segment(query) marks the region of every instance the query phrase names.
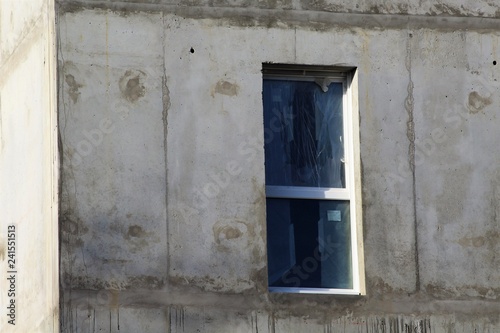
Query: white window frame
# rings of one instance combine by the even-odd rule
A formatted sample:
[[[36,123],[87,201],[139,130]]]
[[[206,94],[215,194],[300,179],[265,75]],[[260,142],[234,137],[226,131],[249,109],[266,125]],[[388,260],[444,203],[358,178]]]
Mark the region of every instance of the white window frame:
[[[313,81],[318,78],[325,79],[331,82],[341,82],[343,86],[343,134],[344,152],[345,188],[322,188],[287,186],[272,186],[266,185],[266,198],[303,199],[332,200],[340,200],[349,201],[350,209],[350,233],[351,241],[352,289],[328,288],[278,287],[268,286],[268,292],[311,294],[356,295],[365,295],[363,246],[362,241],[361,201],[359,139],[359,118],[357,98],[357,74],[355,68],[337,67],[282,65],[268,65],[264,64],[263,79],[284,79],[296,81]]]

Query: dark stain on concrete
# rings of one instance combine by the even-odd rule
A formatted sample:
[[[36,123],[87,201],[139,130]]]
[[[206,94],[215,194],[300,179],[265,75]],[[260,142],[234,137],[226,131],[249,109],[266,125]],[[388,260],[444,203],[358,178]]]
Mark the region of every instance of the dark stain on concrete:
[[[255,269],[251,271],[250,280],[254,283],[256,288],[259,293],[265,293],[267,290],[267,285],[268,277],[267,266],[266,266],[259,269]]]
[[[127,243],[130,253],[136,253],[148,248],[151,247],[151,243],[159,242],[157,238],[156,240],[153,232],[148,232],[138,225],[129,225],[127,232],[123,234],[126,241],[127,239]]]
[[[458,16],[458,17],[467,15],[467,13],[462,13],[462,11],[455,7],[449,5],[443,4],[436,4],[428,11],[433,15],[441,15],[443,14],[453,16]]]
[[[340,5],[336,4],[332,4],[324,0],[314,0],[310,1],[303,1],[301,5],[303,9],[319,11],[336,12],[345,12],[344,8]]]
[[[83,222],[79,219],[71,216],[65,215],[61,220],[60,226],[62,231],[62,232],[75,236],[85,234],[90,230],[88,228],[84,226]]]
[[[232,18],[231,11],[221,13],[220,7],[236,8],[238,7],[261,8],[272,5],[273,0],[269,0],[262,5],[262,1],[255,5],[243,1],[229,4],[223,0],[219,0],[220,5],[215,4],[215,0],[208,1],[194,0],[186,0],[182,5],[175,8],[174,14],[184,18],[207,19],[214,19],[215,24],[226,27],[228,24],[241,27],[258,26],[272,28],[288,29],[300,27],[307,30],[322,31],[328,31],[341,27],[388,28],[395,28],[406,29],[408,23],[406,15],[411,14],[407,4],[380,5],[375,9],[384,14],[397,14],[389,19],[379,20],[378,15],[374,15],[367,6],[353,10],[349,6],[333,4],[324,0],[301,1],[300,6],[301,10],[288,10],[281,12],[279,19],[274,12],[262,13],[258,17],[254,15],[238,15]],[[442,11],[462,13],[456,17],[483,16],[481,20],[469,21],[466,29],[484,29],[496,31],[499,24],[496,19],[500,14],[489,14],[474,12],[464,8],[459,9],[456,5],[446,7],[431,7],[424,15],[412,15],[412,19],[414,28],[433,28],[448,31],[465,30],[463,20],[449,21],[450,14],[444,13]],[[60,4],[59,13],[76,13],[87,9],[102,10],[101,13],[112,12],[125,17],[131,14],[139,12],[146,13],[161,13],[169,5],[156,2],[159,0],[149,0],[145,2],[141,1],[132,3],[128,2],[103,1],[81,2],[77,4],[65,1]],[[288,2],[280,1],[280,9],[293,9],[287,7]],[[322,15],[329,12],[335,15],[334,23],[329,15]],[[352,11],[357,15],[345,15]],[[198,1],[205,5],[197,5]]]
[[[71,220],[66,220],[61,223],[61,225],[62,231],[72,235],[76,235],[79,234],[79,227],[77,223]]]
[[[101,259],[104,264],[118,264],[122,265],[127,263],[131,261],[132,260],[122,259],[118,259],[110,258],[112,259],[106,258],[102,258],[104,259]]]
[[[293,2],[290,0],[258,0],[257,6],[260,8],[273,9],[289,9],[287,10],[293,9]]]
[[[106,280],[89,276],[78,276],[65,272],[63,275],[62,282],[65,288],[85,290],[123,290],[146,289],[150,289],[157,290],[163,288],[165,281],[161,278],[155,276],[145,275],[126,277],[120,276],[121,279]]]
[[[133,70],[127,70],[124,75],[120,78],[119,83],[119,87],[123,97],[130,102],[135,102],[145,95],[146,90],[142,82],[143,82],[146,75],[143,71]]]
[[[492,104],[492,102],[490,98],[483,97],[480,95],[475,91],[474,91],[469,94],[468,101],[468,108],[471,114],[475,114],[481,111],[487,106],[491,104]]]
[[[441,284],[428,284],[425,288],[428,295],[435,299],[454,299],[461,298],[467,296],[468,298],[485,300],[483,299],[497,299],[500,294],[500,288],[490,288],[481,286],[473,285],[463,285],[459,287],[447,288]]]
[[[377,5],[373,5],[369,8],[369,12],[373,14],[380,14],[384,13],[384,10],[378,6]]]
[[[202,291],[215,291],[215,292],[223,290],[226,287],[223,281],[220,277],[215,277],[207,275],[202,276],[193,277],[179,276],[170,276],[169,281],[171,285],[184,286],[188,286],[193,287]]]
[[[145,275],[141,275],[143,276],[136,276],[128,278],[127,282],[127,286],[126,289],[144,288],[157,290],[163,288],[164,284],[165,286],[165,282],[163,279],[153,276]]]
[[[142,227],[137,225],[133,225],[128,228],[127,236],[130,238],[131,237],[142,237],[146,235],[146,234],[142,228]]]
[[[68,75],[65,75],[65,81],[69,87],[68,93],[73,103],[76,103],[81,93],[80,94],[79,88],[83,87],[83,85],[79,83],[75,80],[74,76],[70,74],[66,74]]]
[[[116,1],[93,2],[87,2],[89,3],[82,2],[64,1],[58,2],[58,8],[60,13],[76,13],[81,12],[87,9],[94,9],[109,10],[118,14],[121,16],[126,17],[132,14],[142,12],[155,14],[159,11],[156,6],[161,4],[161,0],[132,0],[134,1],[114,2]]]
[[[367,292],[372,296],[378,299],[383,299],[392,297],[395,294],[402,294],[405,292],[400,289],[394,289],[390,284],[385,281],[380,277],[367,277],[366,282]]]

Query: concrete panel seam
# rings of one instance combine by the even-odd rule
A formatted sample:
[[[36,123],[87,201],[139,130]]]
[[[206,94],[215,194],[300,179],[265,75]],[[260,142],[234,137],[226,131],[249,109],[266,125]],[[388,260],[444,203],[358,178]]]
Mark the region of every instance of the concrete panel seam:
[[[163,143],[164,147],[165,175],[165,207],[166,211],[165,215],[166,219],[166,239],[167,243],[166,250],[166,263],[167,267],[166,271],[167,273],[166,282],[168,288],[168,278],[170,265],[169,244],[170,244],[169,237],[168,199],[169,189],[168,182],[169,184],[168,175],[168,157],[167,153],[168,135],[168,111],[171,105],[170,98],[170,92],[168,86],[166,64],[165,66],[166,53],[165,55],[166,45],[166,40],[165,29],[166,25],[165,20],[165,15],[162,15],[162,27],[163,65],[162,88],[162,97],[163,107],[162,114],[164,129],[164,139]]]
[[[62,14],[77,12],[83,10],[93,10],[97,9],[121,12],[126,16],[134,12],[151,12],[177,15],[185,18],[206,19],[230,19],[232,25],[252,26],[281,27],[287,25],[302,25],[309,28],[323,29],[336,26],[347,27],[358,27],[378,29],[405,29],[409,27],[415,29],[436,29],[453,31],[458,30],[478,30],[499,31],[499,18],[474,16],[449,16],[402,14],[354,13],[331,12],[308,10],[296,10],[226,7],[183,6],[175,4],[162,4],[98,1],[73,1],[69,2],[60,0],[58,8]]]
[[[412,78],[412,53],[411,51],[413,34],[409,28],[408,30],[405,65],[408,72],[407,96],[405,99],[405,108],[408,115],[407,128],[407,137],[409,141],[408,158],[409,165],[412,175],[413,216],[414,230],[414,244],[415,276],[415,291],[420,292],[419,252],[418,254],[418,228],[416,194],[415,149],[415,132],[414,109],[414,95],[413,97],[414,84]]]

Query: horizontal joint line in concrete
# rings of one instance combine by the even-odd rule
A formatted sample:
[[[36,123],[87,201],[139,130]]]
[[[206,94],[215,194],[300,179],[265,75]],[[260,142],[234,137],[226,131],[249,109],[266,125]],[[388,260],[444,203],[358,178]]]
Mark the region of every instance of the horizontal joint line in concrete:
[[[305,299],[317,300],[317,295],[289,295],[284,304],[269,295],[221,294],[210,292],[165,291],[131,290],[122,291],[110,290],[103,290],[65,289],[61,291],[66,306],[73,307],[84,306],[103,307],[161,308],[171,306],[214,307],[246,310],[267,309],[273,311],[289,308],[288,302],[296,302],[296,309],[299,313],[303,304],[302,310],[306,312],[309,307],[307,302],[303,303]],[[465,299],[440,300],[429,297],[414,296],[394,299],[351,299],[352,303],[362,302],[363,306],[354,312],[354,316],[379,315],[393,315],[397,314],[408,315],[418,314],[425,316],[429,316],[437,314],[445,315],[468,314],[466,315],[476,314],[482,316],[490,314],[498,314],[500,310],[500,303],[496,300]],[[340,296],[331,295],[331,301],[317,306],[317,312],[329,313],[338,306],[343,307],[348,299],[343,298],[343,303],[336,303]],[[329,296],[321,295],[323,300]],[[392,309],[397,309],[396,314]],[[118,300],[114,304],[113,300]]]
[[[500,30],[500,18],[490,17],[462,16],[435,16],[400,14],[388,14],[348,13],[285,9],[248,8],[234,7],[224,7],[190,6],[174,4],[153,4],[98,1],[69,1],[59,0],[59,10],[61,14],[87,9],[98,9],[111,10],[119,12],[162,12],[166,14],[174,14],[187,18],[210,19],[236,19],[231,23],[237,27],[239,18],[243,18],[248,21],[241,25],[249,26],[248,20],[252,20],[252,25],[258,26],[263,25],[269,27],[269,23],[278,22],[282,24],[298,25],[314,27],[314,25],[356,27],[377,29],[417,29],[421,28],[447,30]]]

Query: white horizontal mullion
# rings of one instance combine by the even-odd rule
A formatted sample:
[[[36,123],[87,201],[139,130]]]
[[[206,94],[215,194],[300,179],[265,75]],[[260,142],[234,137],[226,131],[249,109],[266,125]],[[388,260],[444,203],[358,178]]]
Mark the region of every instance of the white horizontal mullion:
[[[290,293],[313,294],[322,294],[345,295],[360,295],[359,290],[353,289],[347,289],[325,288],[309,288],[287,287],[274,287],[270,286],[269,289],[270,292],[281,293]]]
[[[266,186],[266,196],[270,198],[282,198],[305,199],[319,199],[342,200],[351,200],[351,195],[350,191],[346,189],[336,188],[317,188],[307,187],[285,186]]]

